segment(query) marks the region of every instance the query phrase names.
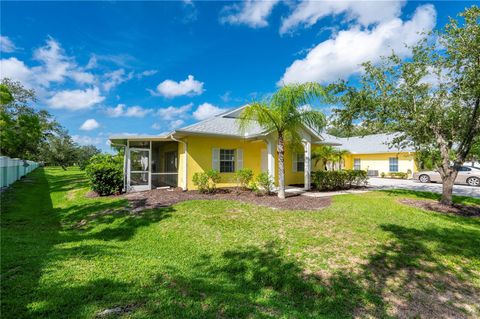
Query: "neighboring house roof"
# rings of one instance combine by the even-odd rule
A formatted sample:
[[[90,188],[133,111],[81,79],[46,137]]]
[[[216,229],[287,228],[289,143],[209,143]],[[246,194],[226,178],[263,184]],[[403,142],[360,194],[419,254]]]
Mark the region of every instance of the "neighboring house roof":
[[[396,147],[391,145],[393,139],[400,133],[393,133],[391,134],[378,134],[368,135],[361,137],[339,138],[335,138],[342,144],[339,148],[348,150],[351,154],[370,154],[387,153],[410,152],[415,152],[414,148],[410,146],[408,147]]]

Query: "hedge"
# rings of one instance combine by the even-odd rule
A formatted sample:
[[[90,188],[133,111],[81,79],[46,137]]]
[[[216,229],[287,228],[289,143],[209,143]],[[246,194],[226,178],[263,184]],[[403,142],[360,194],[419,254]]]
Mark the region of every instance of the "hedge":
[[[366,186],[368,182],[367,172],[363,170],[342,170],[338,171],[318,171],[312,172],[312,182],[316,190],[338,190]]]

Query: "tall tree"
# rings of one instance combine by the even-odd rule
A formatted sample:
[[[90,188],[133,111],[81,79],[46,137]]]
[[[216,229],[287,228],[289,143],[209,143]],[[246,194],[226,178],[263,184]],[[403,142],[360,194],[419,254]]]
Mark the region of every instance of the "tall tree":
[[[264,101],[252,103],[244,109],[239,119],[239,125],[245,131],[255,120],[264,130],[275,133],[277,141],[278,169],[278,181],[279,185],[278,198],[285,198],[284,167],[284,160],[285,146],[287,141],[293,146],[297,145],[301,139],[298,132],[306,125],[318,131],[322,130],[325,124],[325,116],[321,112],[303,107],[309,105],[313,98],[320,97],[324,97],[324,91],[320,85],[313,83],[307,83],[303,84],[298,84],[286,85],[282,87],[270,97]]]
[[[44,142],[40,151],[40,157],[46,165],[55,166],[61,166],[65,171],[68,166],[74,165],[78,160],[78,147],[72,140],[68,133],[64,128],[53,134],[48,136],[46,141]]]
[[[36,102],[35,91],[24,88],[20,82],[15,82],[5,77],[1,83],[1,87],[2,101],[0,107],[0,153],[12,157],[17,157],[27,159],[36,159],[41,145],[46,139],[50,135],[58,130],[60,126],[52,117],[48,112],[43,110],[37,111],[30,105]]]
[[[411,143],[419,150],[437,149],[440,153],[441,160],[437,168],[442,177],[443,187],[441,203],[451,205],[453,184],[457,176],[457,169],[469,155],[475,138],[480,135],[480,11],[477,6],[473,6],[459,15],[458,19],[451,19],[442,31],[429,34],[412,49],[413,57],[405,62],[395,55],[386,58],[378,65],[368,62],[363,64],[364,72],[358,86],[352,86],[345,82],[330,85],[331,91],[345,107],[335,110],[336,122],[347,129],[360,121],[364,127],[381,125],[386,131],[403,133],[393,141],[399,144]]]
[[[80,168],[80,169],[84,170],[89,163],[90,159],[95,155],[99,154],[102,152],[98,148],[93,145],[87,145],[83,146],[79,146],[76,151],[76,163]]]

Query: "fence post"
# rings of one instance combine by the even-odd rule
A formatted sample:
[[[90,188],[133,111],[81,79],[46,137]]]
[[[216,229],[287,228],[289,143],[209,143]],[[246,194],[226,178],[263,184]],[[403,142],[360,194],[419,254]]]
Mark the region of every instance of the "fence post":
[[[8,157],[4,156],[0,156],[0,172],[1,176],[0,179],[1,179],[0,186],[2,188],[8,186],[8,178],[7,174],[8,166]]]

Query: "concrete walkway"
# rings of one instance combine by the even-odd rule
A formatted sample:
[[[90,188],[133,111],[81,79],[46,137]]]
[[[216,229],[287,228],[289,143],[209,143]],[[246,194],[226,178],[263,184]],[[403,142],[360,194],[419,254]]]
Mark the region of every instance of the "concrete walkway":
[[[369,186],[374,189],[402,189],[418,191],[424,191],[438,193],[442,192],[442,183],[420,183],[419,181],[413,180],[390,179],[386,178],[369,178]],[[480,198],[480,187],[475,187],[464,185],[454,185],[453,192],[454,195],[465,196]]]
[[[407,190],[431,192],[440,194],[442,191],[442,184],[436,183],[430,183],[426,184],[413,180],[390,179],[386,178],[369,178],[368,188],[360,190],[348,190],[325,192],[307,192],[303,190],[303,188],[289,186],[285,188],[288,194],[298,194],[303,196],[316,197],[326,197],[338,195],[363,193],[374,190],[403,189]],[[455,185],[453,191],[453,195],[466,196],[480,198],[480,187],[475,187],[464,185]]]

